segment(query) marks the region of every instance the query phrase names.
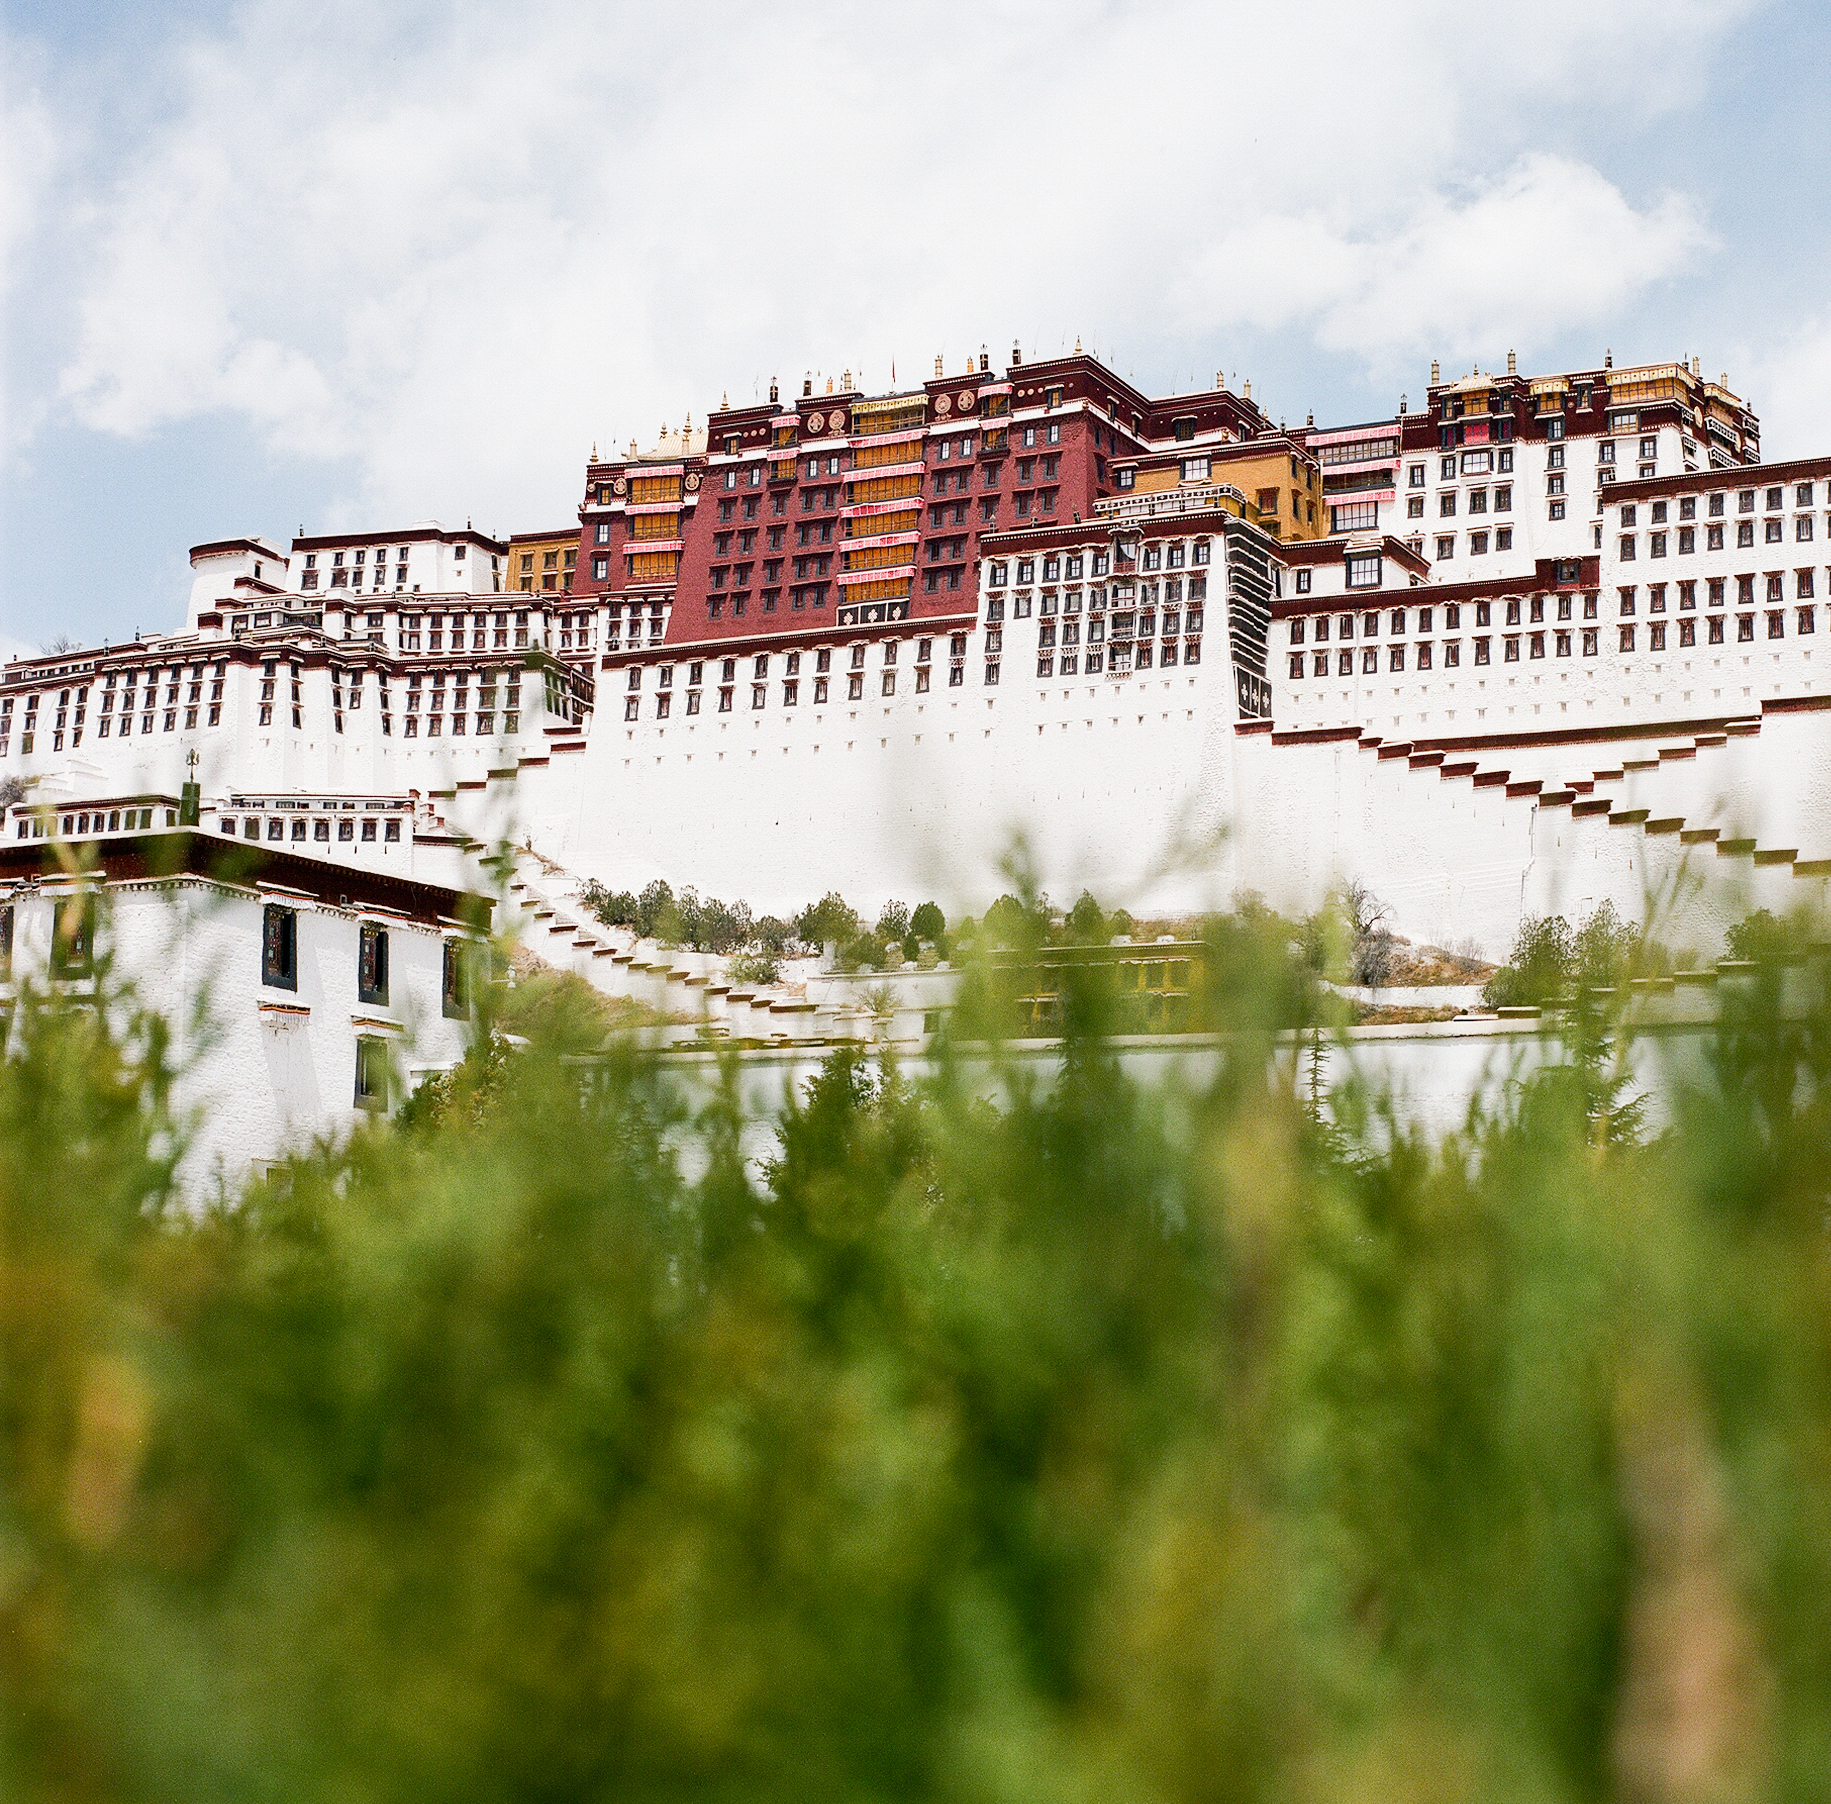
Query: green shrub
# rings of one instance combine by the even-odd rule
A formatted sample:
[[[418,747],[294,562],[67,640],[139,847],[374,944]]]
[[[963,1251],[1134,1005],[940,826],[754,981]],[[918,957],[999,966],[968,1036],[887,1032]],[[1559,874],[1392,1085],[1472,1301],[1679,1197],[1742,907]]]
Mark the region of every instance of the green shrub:
[[[948,1040],[925,1076],[836,1052],[775,1119],[762,1162],[738,1064],[694,1094],[666,1059],[621,1046],[586,1064],[539,1027],[514,1055],[494,1042],[402,1114],[288,1162],[201,1215],[173,1208],[169,1044],[154,1022],[23,998],[0,1074],[0,1767],[7,1796],[35,1799],[1126,1798],[1264,1801],[1817,1797],[1831,1763],[1831,1340],[1829,1019],[1775,1017],[1749,985],[1657,1138],[1609,1126],[1610,1079],[1591,1061],[1549,1066],[1441,1144],[1377,1097],[1318,1108],[1274,1031],[1314,975],[1289,922],[1246,910],[1203,925],[1230,1025],[1179,1089],[1134,1082],[1079,994],[1047,1071]]]
[[[801,941],[811,947],[818,948],[833,942],[844,944],[858,937],[860,926],[858,915],[837,892],[829,892],[820,901],[804,908],[794,921],[796,934]]]
[[[1806,956],[1812,940],[1809,925],[1799,920],[1778,918],[1762,907],[1728,928],[1725,936],[1726,954],[1730,959],[1750,961],[1766,965],[1781,965],[1799,962]]]
[[[910,930],[919,941],[926,941],[939,947],[944,942],[947,924],[943,911],[932,900],[917,905],[910,918]]]
[[[776,984],[780,979],[780,961],[776,954],[761,950],[739,953],[730,960],[727,972],[731,984],[750,987]]]

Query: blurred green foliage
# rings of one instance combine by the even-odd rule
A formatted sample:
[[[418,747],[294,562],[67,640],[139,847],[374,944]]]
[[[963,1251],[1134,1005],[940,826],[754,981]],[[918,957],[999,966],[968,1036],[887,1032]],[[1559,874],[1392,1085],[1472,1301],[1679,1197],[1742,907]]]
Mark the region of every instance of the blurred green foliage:
[[[1624,1132],[1604,1035],[1441,1144],[1352,1086],[1320,1113],[1279,1030],[1310,1004],[1319,952],[1264,910],[1210,926],[1208,1010],[1229,1031],[1197,1092],[1141,1089],[1116,1066],[1104,991],[1070,984],[1052,1072],[943,1041],[930,1076],[840,1051],[782,1117],[763,1167],[748,1162],[735,1068],[690,1111],[659,1059],[622,1045],[583,1061],[559,1003],[525,1009],[520,1050],[493,1039],[395,1120],[285,1165],[206,1216],[175,1206],[165,1044],[152,1022],[111,1039],[98,1011],[21,1000],[0,1088],[0,1793],[29,1800],[825,1799],[1378,1801],[1823,1798],[1831,1765],[1831,1111],[1831,1020],[1748,985],[1714,1038],[1710,1081],[1679,1097],[1670,1133]]]

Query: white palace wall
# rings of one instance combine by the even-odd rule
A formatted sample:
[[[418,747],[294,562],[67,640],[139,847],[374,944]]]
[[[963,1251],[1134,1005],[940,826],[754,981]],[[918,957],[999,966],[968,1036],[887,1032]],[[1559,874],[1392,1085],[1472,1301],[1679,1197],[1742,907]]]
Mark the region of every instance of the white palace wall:
[[[1088,886],[1109,906],[1205,907],[1224,902],[1234,886],[1224,830],[1233,813],[1235,685],[1225,657],[1193,669],[1073,682],[1033,681],[1034,655],[1015,649],[1007,626],[1003,681],[986,688],[981,658],[969,656],[962,687],[821,706],[781,707],[776,683],[764,709],[625,724],[601,707],[584,750],[450,799],[451,816],[480,840],[530,836],[538,850],[582,875],[633,890],[655,876],[782,914],[836,887],[861,906],[934,897],[954,911],[981,908],[1012,884],[1004,864],[1020,840],[1044,888],[1064,905]]]

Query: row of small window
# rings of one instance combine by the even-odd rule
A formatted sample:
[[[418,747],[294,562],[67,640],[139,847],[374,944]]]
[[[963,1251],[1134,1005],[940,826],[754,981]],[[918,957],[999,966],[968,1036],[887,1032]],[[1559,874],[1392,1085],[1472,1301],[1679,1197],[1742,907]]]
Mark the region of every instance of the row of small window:
[[[783,653],[757,653],[752,658],[752,678],[759,681],[769,677],[772,655],[782,657],[786,674],[793,677],[801,674],[804,652],[793,650]],[[882,664],[888,668],[899,663],[899,649],[906,642],[890,638],[882,641]],[[914,641],[916,664],[928,664],[933,658],[934,638],[925,636]],[[859,642],[848,647],[849,668],[857,670],[865,668],[869,645]],[[688,688],[702,685],[707,660],[689,660],[686,666]],[[833,648],[827,647],[814,650],[814,671],[828,674],[832,668]],[[656,667],[658,689],[673,689],[677,665],[665,664]],[[735,683],[739,658],[729,657],[719,660],[721,683]],[[633,693],[643,687],[644,665],[630,665],[627,672],[626,688]],[[952,634],[950,641],[951,656],[965,656],[966,634]]]
[[[1144,571],[1175,570],[1190,566],[1202,569],[1211,563],[1212,541],[1204,537],[1191,541],[1154,541],[1143,546],[1138,564]],[[1075,580],[1083,577],[1083,553],[1048,554],[1041,558],[1041,581]],[[1004,587],[1009,579],[1010,564],[1001,559],[990,562],[987,587],[994,589]],[[1016,561],[1016,581],[1020,586],[1037,580],[1037,559],[1020,557]],[[1090,574],[1095,578],[1110,574],[1110,554],[1103,550],[1092,551]]]
[[[1795,600],[1815,597],[1815,566],[1793,571]],[[1773,603],[1785,600],[1785,572],[1767,572],[1763,576],[1766,602]],[[1738,605],[1749,606],[1756,604],[1756,575],[1743,574],[1736,577]],[[1714,610],[1727,604],[1727,578],[1714,578],[1707,581],[1708,605]],[[1668,584],[1656,583],[1648,586],[1648,613],[1665,612]],[[1677,583],[1679,611],[1695,610],[1697,585],[1694,580]],[[1624,586],[1618,590],[1622,615],[1634,614],[1638,586]]]
[[[781,706],[797,708],[801,698],[801,678],[785,678],[781,683]],[[859,701],[864,698],[866,675],[861,672],[846,672],[846,700]],[[818,707],[830,701],[831,676],[814,676],[811,702]],[[731,713],[734,707],[735,685],[720,685],[715,688],[717,713]],[[930,692],[932,667],[924,665],[915,668],[913,693],[924,694]],[[694,687],[685,691],[684,715],[695,716],[701,712],[703,691]],[[662,691],[655,698],[654,719],[665,720],[671,716],[672,691]],[[751,709],[760,710],[767,706],[768,686],[764,681],[750,684]],[[898,672],[889,669],[880,674],[880,694],[888,699],[897,693]],[[633,723],[640,718],[640,696],[630,694],[625,701],[625,720]],[[960,686],[963,680],[964,663],[954,662],[949,665],[949,686]]]
[[[516,627],[512,632],[499,624],[495,628],[487,630],[480,626],[473,629],[469,645],[472,650],[524,650],[530,647],[530,634],[525,625]],[[403,631],[400,646],[405,653],[422,651],[422,636],[415,625],[414,630]],[[436,654],[446,649],[445,636],[436,628],[425,635],[425,649]],[[450,632],[449,650],[460,651],[465,649],[465,636],[460,624]],[[524,613],[517,617],[525,622]]]
[[[1809,543],[1815,539],[1815,516],[1807,514],[1795,517],[1794,543]],[[1669,534],[1663,530],[1647,533],[1648,555],[1656,558],[1668,555]],[[1785,543],[1784,519],[1768,518],[1764,524],[1764,543]],[[1696,551],[1696,528],[1680,527],[1677,534],[1679,555],[1688,555]],[[1755,546],[1754,521],[1738,521],[1736,548],[1745,549]],[[1631,561],[1637,558],[1637,534],[1623,533],[1618,541],[1621,560]],[[1707,525],[1705,550],[1725,549],[1725,526]],[[1631,521],[1634,509],[1623,508],[1624,519]]]
[[[1038,651],[1037,678],[1042,679],[1106,673],[1114,678],[1149,669],[1199,665],[1201,661],[1201,640],[1192,639],[1181,642],[1169,641],[1158,644],[1139,642],[1086,648],[1084,654],[1064,646],[1058,653]]]
[[[1556,658],[1573,656],[1573,643],[1580,635],[1582,656],[1598,656],[1603,628],[1589,627],[1524,635],[1529,659],[1544,659],[1549,638]],[[1646,651],[1667,652],[1669,623],[1678,626],[1676,649],[1691,649],[1697,644],[1697,619],[1681,619],[1673,623],[1655,621],[1647,623]],[[1414,670],[1425,671],[1433,668],[1433,645],[1426,641],[1411,647],[1400,645],[1387,647],[1387,672],[1404,672],[1409,650]],[[1704,616],[1707,646],[1727,643],[1727,616]],[[1616,651],[1631,654],[1639,649],[1637,622],[1618,625]],[[1766,639],[1783,640],[1786,636],[1786,609],[1766,611]],[[1736,643],[1751,643],[1757,639],[1755,614],[1736,615]],[[1815,635],[1815,607],[1796,607],[1794,629],[1797,635]],[[1366,646],[1360,653],[1360,675],[1375,675],[1380,671],[1379,648]],[[1330,675],[1330,653],[1310,653],[1308,675],[1315,680]],[[1354,674],[1354,652],[1345,649],[1335,653],[1335,675],[1345,678]],[[1451,669],[1460,665],[1460,641],[1442,642],[1442,666]],[[1473,663],[1479,666],[1491,663],[1491,639],[1473,639]],[[1520,660],[1522,636],[1503,637],[1503,662]],[[1306,676],[1304,652],[1289,656],[1289,680],[1300,681]]]
[[[1370,610],[1360,613],[1292,617],[1289,623],[1289,644],[1324,643],[1330,638],[1332,617],[1337,639],[1353,638],[1358,622],[1362,639],[1380,635],[1382,612]],[[1413,610],[1394,608],[1385,615],[1390,636],[1404,636],[1409,629],[1425,635],[1434,631],[1435,606],[1421,606]],[[1511,598],[1502,603],[1506,626],[1544,622],[1549,598],[1538,594],[1527,599]],[[1625,618],[1638,613],[1639,587],[1626,585],[1618,590],[1618,613]],[[1649,585],[1646,599],[1649,616],[1667,612],[1668,584]],[[1756,605],[1756,577],[1745,574],[1737,578],[1737,605],[1748,607]],[[1767,573],[1764,599],[1771,604],[1785,601],[1785,573]],[[1796,601],[1815,597],[1815,570],[1794,571]],[[1697,610],[1697,582],[1678,583],[1677,605],[1680,613]],[[1719,610],[1727,605],[1726,579],[1711,579],[1707,586],[1708,607]],[[1558,621],[1572,620],[1577,597],[1567,594],[1549,597]],[[1464,604],[1449,603],[1442,605],[1444,631],[1459,631]],[[1476,628],[1490,626],[1494,603],[1484,600],[1473,603]],[[1581,595],[1583,620],[1598,619],[1599,596],[1592,592]]]
[[[1206,577],[1195,576],[1115,585],[1109,596],[1113,608],[1156,607],[1160,598],[1167,608],[1179,608],[1187,594],[1193,630],[1199,630],[1201,607],[1207,598]],[[1078,587],[1041,590],[1040,599],[1027,590],[1018,590],[1008,598],[1011,619],[1028,619],[1034,611],[1046,619],[1060,613],[1071,617],[1082,613],[1084,593],[1088,614],[1104,614],[1110,601],[1107,587],[1096,585],[1084,591]],[[1007,597],[993,593],[984,604],[987,623],[1000,623],[1006,618]]]
[[[1491,541],[1495,553],[1512,550],[1513,536],[1512,527],[1501,527],[1491,533],[1486,530],[1471,531],[1467,536],[1467,555],[1472,557],[1488,555]],[[1456,556],[1456,534],[1438,535],[1435,541],[1435,562],[1449,561]],[[1552,517],[1562,517],[1561,511],[1562,504],[1554,504],[1560,511]]]
[[[824,581],[794,586],[789,592],[791,611],[819,610],[826,608],[830,585]],[[730,601],[732,617],[740,618],[746,615],[751,597],[749,590],[740,590],[727,595],[714,594],[707,597],[707,618],[714,621],[722,617],[726,600]],[[775,613],[783,599],[781,587],[764,588],[760,593],[762,613]],[[661,626],[657,620],[651,619],[649,629],[651,641],[661,637]],[[607,643],[607,649],[616,649],[618,643],[613,622],[612,633]],[[636,625],[632,620],[629,642],[633,648],[638,636]]]
[[[100,685],[105,692],[115,692],[118,686],[131,691],[143,680],[149,695],[159,686],[160,668],[107,672]],[[218,660],[210,665],[200,662],[189,665],[189,680],[195,686],[204,680],[206,669],[219,686],[226,674],[227,660]],[[167,679],[170,689],[169,700],[176,703],[178,685],[185,681],[186,666],[179,664],[170,669]],[[0,697],[0,715],[12,714],[16,697]],[[86,701],[91,684],[85,683],[74,691],[75,701],[80,706]],[[60,708],[68,705],[73,697],[70,688],[58,691],[57,704]],[[37,707],[37,693],[25,697],[28,711]],[[199,699],[195,692],[190,699]]]
[[[298,910],[281,904],[266,904],[263,909],[261,957],[262,986],[296,992],[298,987]],[[389,931],[377,923],[360,922],[356,976],[357,1000],[362,1004],[386,1006],[389,1001]],[[471,1010],[471,964],[478,955],[476,947],[449,938],[444,942],[441,981],[442,1012],[446,1018],[467,1019]]]
[[[971,491],[972,470],[961,469],[956,471],[937,470],[931,474],[930,490],[938,498],[950,494],[965,496]],[[1003,465],[1001,460],[980,465],[980,481],[982,489],[989,491],[1000,487]],[[1020,459],[1018,463],[1019,482],[1026,483],[1034,482],[1036,459]],[[982,497],[982,515],[987,518],[995,517],[998,501],[996,494]],[[1059,467],[1059,459],[1051,455],[1043,459],[1045,479],[1056,477]],[[867,476],[875,478],[879,472],[866,472]]]
[[[417,704],[414,698],[427,689],[436,697],[445,693],[448,677],[452,687],[458,694],[457,706],[464,706],[464,692],[474,675],[478,692],[489,706],[501,679],[511,705],[518,701],[521,685],[521,667],[484,666],[473,670],[460,667],[431,671],[413,671],[404,678],[411,708]],[[385,705],[387,692],[384,686],[383,699]],[[360,682],[360,672],[355,679]]]
[[[800,678],[787,678],[781,682],[781,705],[792,708],[799,705],[801,686]],[[851,671],[846,674],[846,699],[853,702],[864,699],[865,674]],[[813,677],[812,702],[817,706],[829,703],[830,676]],[[735,686],[716,686],[716,712],[733,712]],[[695,716],[701,712],[703,690],[695,688],[685,691],[684,715]],[[931,666],[917,666],[914,675],[914,694],[928,694],[931,683]],[[752,710],[761,710],[767,706],[768,684],[758,681],[750,685]],[[672,691],[663,691],[656,696],[654,716],[658,721],[670,718]],[[883,671],[880,678],[880,695],[891,698],[897,691],[897,671]],[[632,694],[625,699],[625,720],[632,723],[640,718],[640,697]],[[963,680],[963,664],[956,662],[949,665],[949,686],[959,686]]]
[[[1331,634],[1331,615],[1296,616],[1289,621],[1289,644],[1304,645],[1307,636],[1317,643],[1326,642]],[[1412,610],[1394,607],[1387,616],[1391,635],[1405,635],[1415,613],[1415,630],[1424,635],[1434,631],[1435,606],[1422,606]],[[1376,609],[1358,615],[1360,635],[1364,638],[1376,637],[1380,634],[1382,614]],[[1345,612],[1335,619],[1335,637],[1346,640],[1356,635],[1357,614]],[[1462,604],[1445,604],[1442,609],[1445,630],[1460,631]],[[1477,603],[1477,625],[1488,624],[1489,603]]]
[[[1344,557],[1344,580],[1346,588],[1353,590],[1381,588],[1383,580],[1383,557],[1381,553],[1351,552]],[[1294,587],[1297,594],[1310,594],[1313,590],[1313,570],[1308,566],[1299,566],[1294,573]],[[1275,568],[1274,576],[1282,593],[1281,581]]]
[[[410,711],[404,716],[403,737],[420,737],[420,720],[425,719],[425,737],[443,737],[447,716],[439,712],[431,712],[424,716]],[[474,735],[487,737],[496,731],[497,713],[486,710],[474,713]],[[466,736],[470,714],[455,710],[449,715],[451,736]],[[502,731],[507,734],[520,733],[519,709],[501,712]],[[274,726],[275,704],[263,703],[258,708],[257,724],[261,727]],[[381,734],[392,737],[395,716],[388,711],[380,714]],[[333,727],[339,734],[345,730],[344,711],[338,707],[334,712]],[[296,729],[303,729],[302,709],[295,705],[291,710],[291,724]],[[187,727],[195,725],[195,710],[187,710]],[[216,725],[218,710],[212,708],[210,725]],[[443,697],[430,697],[436,706],[443,706]],[[4,740],[0,738],[0,757],[5,755]],[[410,708],[417,703],[418,697],[409,697]],[[105,720],[100,736],[107,737]],[[123,722],[123,733],[130,724]],[[166,730],[171,730],[169,715]]]
[[[1467,513],[1473,515],[1489,512],[1490,490],[1484,485],[1466,490]],[[1493,511],[1497,513],[1510,512],[1512,505],[1513,493],[1511,484],[1499,484],[1492,489]],[[1458,491],[1443,491],[1439,496],[1439,515],[1445,518],[1456,517],[1458,510]],[[1409,517],[1416,518],[1424,517],[1423,497],[1411,497],[1408,506]]]
[[[783,659],[783,706],[799,705],[803,652],[776,654]],[[717,661],[718,712],[731,711],[740,660],[734,657]],[[868,649],[863,643],[850,646],[846,699],[862,700]],[[762,653],[751,657],[750,683],[753,709],[765,707],[772,654]],[[701,710],[701,686],[705,683],[706,660],[692,660],[686,665],[686,715],[697,715]],[[928,693],[934,654],[933,638],[915,640],[915,693]],[[817,705],[827,702],[833,653],[831,647],[815,650],[813,700]],[[896,694],[896,667],[901,640],[882,641],[881,694],[889,696]],[[656,719],[668,719],[677,666],[664,665],[657,668]],[[638,720],[644,667],[635,664],[628,669],[625,719]],[[950,637],[950,686],[960,686],[968,635],[955,634]],[[998,650],[996,633],[988,636],[988,649]]]
[[[179,710],[167,709],[161,715],[151,712],[142,715],[140,729],[143,734],[150,734],[157,730],[155,722],[161,719],[164,732],[178,731]],[[128,737],[133,731],[133,718],[104,716],[97,721],[97,738],[108,738],[118,719],[118,737]],[[37,744],[36,717],[28,714],[24,718],[19,737],[21,755],[32,755]],[[77,709],[75,722],[68,730],[70,747],[74,749],[82,744],[84,729],[82,718],[83,710]],[[8,757],[10,750],[9,721],[0,720],[0,758]],[[183,710],[184,730],[195,730],[199,724],[199,708],[190,707]],[[53,727],[51,751],[65,750],[66,728]],[[221,705],[210,705],[207,714],[207,725],[214,728],[221,724]]]
[[[404,716],[403,737],[419,737],[419,721],[425,719],[425,737],[442,737],[445,716],[435,713],[423,717],[413,714]],[[474,715],[474,731],[476,736],[486,736],[495,732],[497,716],[491,712],[479,712]],[[468,716],[460,711],[449,715],[451,736],[465,736]],[[506,710],[501,716],[503,732],[511,734],[519,732],[519,712]],[[390,733],[390,717],[383,716],[383,734]]]
[[[348,553],[339,549],[331,554],[331,568],[345,568],[347,563],[360,568],[367,560],[367,548],[358,548]],[[384,545],[375,548],[372,562],[376,565],[385,565],[390,559],[390,549]],[[319,553],[309,552],[304,555],[304,568],[309,571],[319,569]],[[397,563],[404,566],[409,558],[409,547],[402,545],[394,555]],[[461,543],[453,547],[453,559],[458,562],[465,561],[467,547]],[[498,565],[499,559],[492,557],[492,566]]]
[[[360,587],[363,572],[334,569],[329,574],[329,587]],[[320,573],[314,570],[307,570],[301,573],[301,590],[312,591],[319,588]],[[373,572],[372,589],[379,589],[385,586],[385,572],[378,563]],[[407,585],[407,571],[404,565],[397,570],[395,584],[396,590],[404,590]]]
[[[346,817],[309,819],[301,814],[288,817],[250,815],[240,818],[240,836],[249,841],[263,839],[262,821],[265,820],[264,839],[270,842],[306,842],[308,824],[312,830],[309,838],[317,842],[331,842],[333,823],[337,829],[335,837],[340,842],[369,843],[380,839],[382,843],[398,843],[402,837],[400,818]],[[226,836],[236,836],[238,829],[237,817],[226,815],[220,819],[220,832]]]
[[[1786,485],[1769,485],[1763,494],[1753,487],[1737,490],[1737,513],[1742,516],[1756,513],[1758,493],[1766,512],[1779,512],[1786,506]],[[1802,509],[1814,507],[1815,484],[1809,480],[1792,484],[1792,507]],[[1727,497],[1725,492],[1714,492],[1707,497],[1708,518],[1722,518],[1726,511]],[[1685,496],[1678,499],[1678,517],[1681,522],[1697,519],[1697,496]],[[1652,524],[1667,522],[1669,502],[1661,500],[1647,503]],[[1620,506],[1620,524],[1625,527],[1636,525],[1638,504],[1630,502]],[[1831,483],[1826,484],[1826,501],[1831,504]]]
[[[1510,447],[1497,450],[1466,450],[1457,455],[1446,455],[1440,459],[1440,481],[1454,481],[1458,476],[1476,476],[1511,473],[1514,467],[1514,452]],[[1423,489],[1426,485],[1426,466],[1422,461],[1408,465],[1408,488]]]
[[[1113,641],[1152,640],[1161,635],[1167,641],[1186,633],[1199,638],[1203,624],[1201,610],[1190,610],[1185,626],[1179,610],[1165,609],[1160,624],[1157,614],[1151,610],[1113,614],[1110,618],[1092,617],[1086,622],[1086,638],[1089,644],[1105,642],[1109,633]],[[1057,622],[1045,619],[1037,629],[1038,649],[1048,649],[1057,643]],[[1065,646],[1080,643],[1081,622],[1067,618],[1060,623],[1060,640]],[[994,631],[988,634],[988,643],[999,635]]]
[[[81,811],[64,814],[60,822],[63,837],[81,837],[92,833],[150,831],[154,821],[154,810],[150,807],[139,808]],[[21,818],[16,821],[16,838],[22,839],[47,837],[45,816],[40,815],[29,819]],[[177,825],[177,810],[163,809],[167,828]]]

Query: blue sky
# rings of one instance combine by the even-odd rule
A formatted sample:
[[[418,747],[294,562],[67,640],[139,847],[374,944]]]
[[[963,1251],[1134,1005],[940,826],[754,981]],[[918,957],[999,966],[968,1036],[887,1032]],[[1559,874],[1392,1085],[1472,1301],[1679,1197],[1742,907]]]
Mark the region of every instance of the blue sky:
[[[1247,377],[1273,416],[1353,421],[1421,395],[1433,354],[1451,366],[1552,368],[1697,355],[1755,402],[1770,456],[1831,450],[1831,248],[1822,220],[1831,153],[1831,23],[1807,5],[1579,4],[1254,7],[986,1],[895,15],[843,4],[677,8],[551,4],[60,4],[13,5],[0,44],[0,286],[5,348],[0,406],[0,642],[128,636],[179,620],[194,541],[439,518],[506,532],[571,520],[585,454],[813,372],[860,371],[871,388],[1019,340],[1034,355],[1085,342],[1148,389]]]

